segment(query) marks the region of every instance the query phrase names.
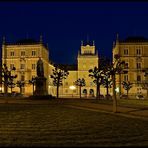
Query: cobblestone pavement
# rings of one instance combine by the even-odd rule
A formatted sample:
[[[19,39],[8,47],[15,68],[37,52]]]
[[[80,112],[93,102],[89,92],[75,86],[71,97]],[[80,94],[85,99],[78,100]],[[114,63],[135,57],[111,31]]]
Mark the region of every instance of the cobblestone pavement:
[[[74,108],[87,110],[101,112],[107,113],[114,114],[122,116],[125,116],[133,118],[140,118],[146,120],[148,120],[148,106],[140,106],[136,107],[132,106],[117,106],[117,113],[113,113],[113,108],[112,104],[103,104],[98,102],[100,101],[89,100],[81,99],[83,100],[77,99],[62,99],[62,98],[50,100],[31,100],[28,98],[0,98],[0,103],[7,103],[11,104],[15,103],[36,104],[46,104],[51,103],[61,105],[65,105],[63,106]]]

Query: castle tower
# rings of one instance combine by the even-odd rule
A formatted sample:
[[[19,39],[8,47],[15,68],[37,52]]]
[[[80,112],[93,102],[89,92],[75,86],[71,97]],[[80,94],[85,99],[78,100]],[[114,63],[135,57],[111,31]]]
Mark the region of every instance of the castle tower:
[[[95,90],[96,92],[95,88],[96,89],[93,83],[92,84],[92,79],[88,76],[89,74],[89,69],[93,69],[94,67],[98,67],[99,58],[98,57],[98,53],[95,47],[95,43],[93,40],[93,43],[88,43],[88,40],[86,44],[85,45],[82,41],[81,44],[81,48],[78,54],[77,60],[78,64],[78,78],[84,78],[86,82],[86,85],[84,89],[82,89],[86,91],[84,92],[87,92],[87,97],[90,93],[90,89],[92,91],[93,88],[94,95],[95,93],[96,95]],[[82,90],[82,94],[84,93]]]

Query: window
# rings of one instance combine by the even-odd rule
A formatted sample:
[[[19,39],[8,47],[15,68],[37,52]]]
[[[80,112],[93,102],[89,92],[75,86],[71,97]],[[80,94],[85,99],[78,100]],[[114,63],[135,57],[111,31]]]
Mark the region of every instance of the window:
[[[14,56],[14,51],[11,51],[10,54],[10,56]]]
[[[141,81],[141,76],[139,75],[138,74],[137,79],[138,82]]]
[[[32,64],[32,69],[35,70],[36,68],[36,64]]]
[[[141,55],[141,49],[137,49],[136,52],[137,50],[137,55]]]
[[[124,75],[124,81],[128,81],[128,75]]]
[[[23,75],[21,75],[21,81],[25,81],[25,76]]]
[[[25,56],[25,51],[21,51],[21,56]]]
[[[32,56],[36,56],[36,51],[32,51]]]
[[[141,69],[141,63],[137,63],[137,69]]]
[[[124,49],[124,55],[128,55],[128,49]]]
[[[66,88],[65,93],[68,93],[68,89],[67,90]]]
[[[12,70],[14,66],[14,64],[10,64],[10,69]]]
[[[125,69],[128,69],[128,63],[125,63]]]
[[[20,67],[20,69],[25,69],[25,64],[21,64]]]

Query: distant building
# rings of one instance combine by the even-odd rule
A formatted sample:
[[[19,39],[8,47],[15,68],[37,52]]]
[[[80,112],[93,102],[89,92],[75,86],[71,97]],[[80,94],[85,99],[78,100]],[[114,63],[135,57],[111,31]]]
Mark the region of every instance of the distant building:
[[[141,93],[146,95],[146,90],[142,89],[142,85],[145,81],[146,79],[144,76],[144,72],[142,72],[143,69],[148,68],[148,39],[147,39],[143,37],[129,37],[124,40],[119,40],[118,35],[117,36],[116,42],[113,46],[113,58],[115,54],[119,54],[120,55],[120,59],[125,61],[126,63],[126,70],[128,70],[128,73],[126,74],[117,75],[117,88],[118,86],[122,94],[126,94],[126,93],[121,84],[123,80],[124,81],[129,81],[134,84],[133,85],[133,86],[129,92],[129,94],[134,95],[138,93]]]

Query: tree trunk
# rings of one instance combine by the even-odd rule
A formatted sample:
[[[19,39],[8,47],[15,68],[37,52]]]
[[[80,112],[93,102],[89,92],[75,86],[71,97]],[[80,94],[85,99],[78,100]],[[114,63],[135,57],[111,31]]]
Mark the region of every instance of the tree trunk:
[[[98,94],[100,100],[100,83],[98,86]]]
[[[119,98],[121,95],[121,72],[119,75]]]
[[[81,98],[81,86],[79,86],[80,96],[80,100]]]
[[[57,98],[59,98],[59,85],[57,85]]]
[[[34,82],[33,84],[33,96],[34,94]]]
[[[108,90],[108,84],[106,88],[107,92],[107,100],[108,98],[108,93],[109,95]]]
[[[112,75],[113,85],[113,112],[116,113],[117,111],[117,104],[116,93],[115,88],[116,90],[116,85],[115,74]]]
[[[11,85],[11,95],[12,93],[12,89],[13,87]]]
[[[96,90],[96,99],[98,99],[98,85],[97,83]]]
[[[7,84],[8,83],[4,82],[4,92],[6,95],[8,91]]]

